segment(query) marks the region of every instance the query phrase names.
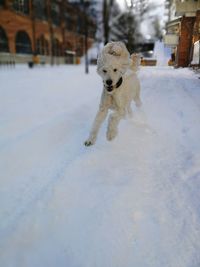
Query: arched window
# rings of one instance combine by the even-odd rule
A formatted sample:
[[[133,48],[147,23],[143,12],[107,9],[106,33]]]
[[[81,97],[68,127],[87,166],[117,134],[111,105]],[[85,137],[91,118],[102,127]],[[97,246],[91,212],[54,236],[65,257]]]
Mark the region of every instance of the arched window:
[[[24,13],[25,14],[29,14],[29,0],[14,0],[13,3],[13,8],[18,12]]]
[[[31,43],[31,41],[28,35],[25,31],[19,31],[16,35],[15,43],[16,45],[16,53],[29,54],[33,53],[32,52]]]
[[[7,36],[5,31],[1,26],[0,29],[0,52],[9,52],[9,49]]]
[[[49,55],[49,46],[48,42],[45,38],[44,35],[41,35],[37,40],[37,53],[41,55]]]
[[[49,44],[47,40],[45,40],[44,43],[45,55],[49,55]]]
[[[62,56],[62,48],[61,43],[57,40],[59,39],[54,38],[53,43],[53,56]]]
[[[65,49],[68,50],[72,51],[73,49],[73,47],[71,43],[67,41],[65,45]]]
[[[47,13],[46,0],[31,0],[33,1],[35,16],[37,18],[44,20],[47,18]]]

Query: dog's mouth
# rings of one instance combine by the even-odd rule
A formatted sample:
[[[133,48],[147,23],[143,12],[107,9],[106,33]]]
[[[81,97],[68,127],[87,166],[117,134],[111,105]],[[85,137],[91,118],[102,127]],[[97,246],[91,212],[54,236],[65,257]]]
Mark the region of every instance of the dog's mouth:
[[[106,90],[109,92],[112,92],[114,88],[112,87],[114,86],[106,86]]]
[[[120,78],[116,84],[116,85],[105,86],[105,87],[107,91],[108,92],[112,92],[113,90],[114,89],[120,87],[123,81],[122,77],[120,77]]]

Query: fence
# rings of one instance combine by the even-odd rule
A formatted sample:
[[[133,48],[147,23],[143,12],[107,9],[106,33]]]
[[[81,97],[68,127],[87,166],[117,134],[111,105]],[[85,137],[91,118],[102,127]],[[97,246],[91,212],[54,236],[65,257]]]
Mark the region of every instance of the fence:
[[[15,66],[15,60],[14,56],[9,53],[0,53],[0,69],[10,68],[14,68]]]

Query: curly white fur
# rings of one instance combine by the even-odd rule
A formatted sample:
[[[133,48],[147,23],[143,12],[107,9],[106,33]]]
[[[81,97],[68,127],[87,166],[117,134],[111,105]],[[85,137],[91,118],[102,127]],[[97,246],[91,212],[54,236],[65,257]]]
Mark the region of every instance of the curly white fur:
[[[98,57],[97,64],[97,70],[98,74],[102,77],[104,86],[101,98],[99,109],[95,119],[88,139],[85,143],[86,146],[92,145],[95,143],[99,129],[102,123],[105,119],[108,113],[109,109],[113,110],[108,120],[107,137],[108,140],[112,140],[116,137],[118,130],[118,125],[121,119],[127,114],[132,115],[131,103],[133,99],[138,107],[141,105],[140,94],[140,84],[136,73],[138,69],[139,65],[139,56],[134,53],[131,57],[125,45],[121,42],[111,42],[106,45]]]

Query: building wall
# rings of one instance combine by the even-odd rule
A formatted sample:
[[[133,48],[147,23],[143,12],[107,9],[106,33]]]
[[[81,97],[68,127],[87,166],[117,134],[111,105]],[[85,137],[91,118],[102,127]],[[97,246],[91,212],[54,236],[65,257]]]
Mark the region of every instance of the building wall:
[[[199,2],[192,0],[190,1],[170,0],[170,20],[167,25],[167,33],[170,34],[170,33],[177,34],[179,38],[179,44],[173,47],[176,53],[175,61],[175,65],[179,67],[185,67],[189,66],[192,60],[193,50],[194,43],[200,39],[200,17]],[[182,9],[180,9],[180,4],[178,8],[177,3],[178,1],[182,3]],[[178,32],[174,30],[177,25]],[[175,19],[177,15],[180,18]],[[180,20],[180,23],[176,22],[176,21]],[[192,11],[188,13],[188,10]]]
[[[77,52],[77,56],[82,56],[84,53],[84,39],[85,37],[83,33],[85,31],[82,29],[77,32],[76,27],[76,23],[75,19],[82,16],[84,19],[84,16],[81,12],[77,13],[77,9],[75,10],[65,1],[61,2],[66,4],[65,8],[69,14],[70,18],[72,18],[72,26],[68,31],[67,26],[65,21],[61,19],[60,24],[56,26],[52,22],[51,18],[47,16],[46,20],[41,20],[33,16],[32,1],[30,1],[30,13],[27,15],[15,11],[12,7],[13,0],[6,0],[4,6],[0,6],[0,27],[2,27],[6,33],[8,39],[9,51],[12,55],[16,55],[16,34],[20,31],[25,31],[28,35],[31,41],[31,47],[33,52],[37,52],[37,40],[43,35],[45,39],[48,43],[49,52],[47,56],[47,61],[49,61],[48,56],[52,56],[52,38],[55,38],[59,43],[60,50],[59,56],[64,57],[66,50]],[[92,44],[95,36],[89,36],[88,41],[88,49]],[[46,4],[51,5],[51,0],[46,0]],[[60,18],[63,14],[59,14]],[[50,9],[47,5],[48,10]],[[60,1],[57,3],[60,4]],[[62,13],[63,11],[61,7]]]
[[[30,39],[31,39],[32,48],[33,50],[33,37],[31,20],[27,16],[14,14],[11,10],[8,10],[0,9],[0,25],[5,31],[8,38],[9,51],[14,54],[16,53],[15,44],[15,38],[18,31],[24,31],[28,34]]]
[[[192,50],[192,45],[191,47],[193,35],[193,30],[195,19],[194,17],[182,17],[181,21],[180,34],[179,44],[177,48],[177,62],[178,66],[185,67],[190,63]]]
[[[200,10],[198,10],[196,14],[196,17],[194,25],[193,34],[193,43],[199,40],[200,40]]]

